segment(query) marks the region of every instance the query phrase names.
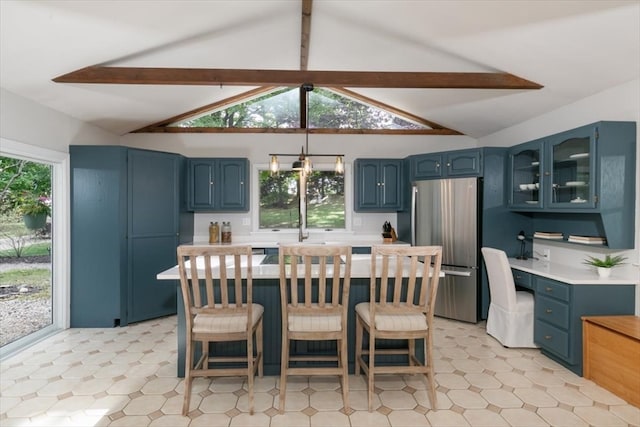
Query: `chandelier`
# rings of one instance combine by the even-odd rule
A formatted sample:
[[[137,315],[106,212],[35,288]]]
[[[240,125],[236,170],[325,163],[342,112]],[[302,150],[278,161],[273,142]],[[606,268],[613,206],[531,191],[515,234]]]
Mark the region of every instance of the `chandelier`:
[[[335,157],[335,164],[334,169],[336,173],[340,174],[344,173],[344,154],[311,154],[309,151],[309,92],[314,90],[314,86],[310,83],[303,83],[300,89],[301,115],[301,125],[304,124],[305,130],[305,144],[301,149],[301,153],[269,153],[270,159],[269,168],[272,174],[278,173],[280,168],[278,157],[299,157],[293,163],[291,169],[300,171],[307,175],[311,173],[313,168],[311,157]]]

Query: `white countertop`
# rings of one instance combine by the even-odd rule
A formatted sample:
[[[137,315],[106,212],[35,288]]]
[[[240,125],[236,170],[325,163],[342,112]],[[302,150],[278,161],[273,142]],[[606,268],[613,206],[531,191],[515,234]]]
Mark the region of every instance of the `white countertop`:
[[[388,244],[408,246],[411,244],[400,240],[390,243],[384,243],[381,238],[376,238],[356,236],[349,236],[348,240],[339,240],[335,237],[324,239],[315,239],[304,240],[301,244],[342,244],[349,245],[353,247],[370,247],[374,245]],[[249,245],[255,248],[278,248],[280,244],[295,244],[300,243],[296,240],[284,238],[280,240],[263,240],[250,236],[234,236],[231,244],[244,245]],[[195,240],[192,245],[209,245],[208,241],[201,241]],[[213,245],[219,245],[219,243]]]
[[[599,277],[595,269],[587,266],[581,267],[573,267],[562,264],[532,259],[524,260],[520,260],[513,258],[509,258],[509,263],[512,268],[540,276],[571,284],[580,285],[598,285],[609,284],[613,285],[624,284],[640,284],[640,275],[637,268],[623,268],[619,267],[613,268],[610,277],[606,278]]]
[[[252,275],[253,279],[279,279],[279,264],[260,265],[266,255],[252,255]],[[351,278],[370,278],[371,255],[352,254]],[[177,265],[156,275],[158,280],[179,280],[178,266]],[[394,275],[393,266],[390,266],[390,276]],[[304,274],[303,266],[301,264],[299,274]],[[217,263],[217,259],[212,259],[212,264],[216,268],[217,266],[213,264]],[[230,270],[228,273],[229,277],[233,276]],[[327,271],[332,272],[331,265]],[[440,277],[444,277],[444,273],[441,272]],[[408,262],[405,266],[408,272]],[[376,267],[380,267],[379,263]]]

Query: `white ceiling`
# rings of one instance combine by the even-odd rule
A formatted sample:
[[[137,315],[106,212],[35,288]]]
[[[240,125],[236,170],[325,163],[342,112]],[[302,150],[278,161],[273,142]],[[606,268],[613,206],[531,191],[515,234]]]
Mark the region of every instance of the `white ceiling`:
[[[351,88],[356,92],[474,137],[480,138],[640,76],[640,1],[487,1],[317,0],[313,2],[308,70],[498,72],[510,73],[545,86],[540,90],[382,89]],[[9,91],[120,135],[193,109],[253,89],[249,87],[55,84],[50,79],[90,65],[161,67],[274,69],[300,69],[301,2],[297,0],[133,1],[50,1],[0,0],[0,86]]]

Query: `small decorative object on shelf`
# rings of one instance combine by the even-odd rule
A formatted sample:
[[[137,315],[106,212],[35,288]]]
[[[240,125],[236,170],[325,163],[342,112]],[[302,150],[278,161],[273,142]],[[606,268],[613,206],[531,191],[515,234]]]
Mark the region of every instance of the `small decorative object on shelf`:
[[[609,277],[612,268],[618,265],[622,264],[626,257],[620,256],[621,255],[615,256],[606,255],[604,259],[597,258],[592,256],[588,256],[584,261],[585,264],[590,265],[596,267],[598,272],[599,276],[604,278]]]

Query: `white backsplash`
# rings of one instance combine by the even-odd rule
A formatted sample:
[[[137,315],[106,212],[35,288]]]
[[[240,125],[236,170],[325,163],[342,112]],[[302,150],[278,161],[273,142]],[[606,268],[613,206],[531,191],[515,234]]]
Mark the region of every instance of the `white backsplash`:
[[[607,255],[621,255],[628,258],[623,265],[614,268],[619,269],[626,270],[632,273],[639,274],[639,270],[635,259],[634,258],[635,252],[632,250],[623,251],[619,250],[615,250],[599,247],[592,247],[584,245],[576,245],[551,241],[546,241],[539,239],[535,239],[533,243],[533,251],[529,251],[530,246],[528,240],[527,245],[527,252],[537,259],[544,260],[543,255],[547,249],[549,252],[549,261],[552,262],[583,269],[594,269],[594,267],[587,265],[583,263],[588,256],[592,256],[601,258]]]
[[[263,241],[267,242],[276,241],[296,241],[298,237],[298,229],[277,231],[267,230],[253,230],[253,220],[252,213],[194,213],[194,242],[208,242],[208,229],[210,222],[217,222],[221,225],[223,221],[231,221],[232,235],[236,241]],[[310,240],[317,239],[343,241],[355,236],[359,238],[381,237],[383,223],[389,221],[397,230],[397,215],[393,213],[368,213],[362,214],[351,212],[347,219],[350,225],[346,230],[316,231],[310,230]]]

